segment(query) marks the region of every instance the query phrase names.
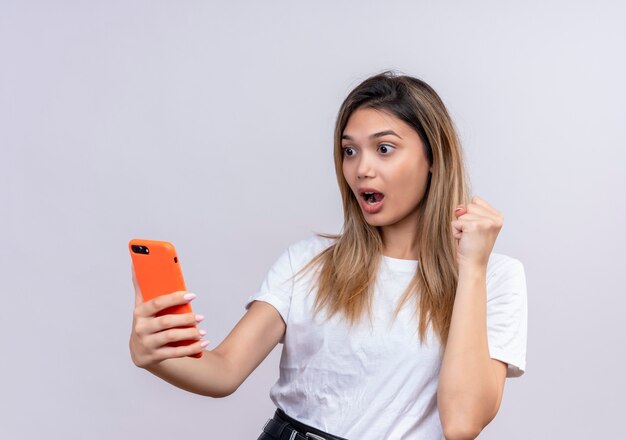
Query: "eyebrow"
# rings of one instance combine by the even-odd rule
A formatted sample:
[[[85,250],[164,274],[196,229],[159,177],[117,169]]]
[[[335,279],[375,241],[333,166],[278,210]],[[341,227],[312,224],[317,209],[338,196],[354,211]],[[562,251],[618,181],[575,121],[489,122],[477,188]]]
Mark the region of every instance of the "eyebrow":
[[[392,135],[396,136],[401,139],[403,139],[399,135],[392,130],[387,130],[379,132],[370,135],[369,138],[370,140],[387,135]],[[341,138],[342,139],[353,141],[354,139],[350,136],[346,134],[343,134]]]

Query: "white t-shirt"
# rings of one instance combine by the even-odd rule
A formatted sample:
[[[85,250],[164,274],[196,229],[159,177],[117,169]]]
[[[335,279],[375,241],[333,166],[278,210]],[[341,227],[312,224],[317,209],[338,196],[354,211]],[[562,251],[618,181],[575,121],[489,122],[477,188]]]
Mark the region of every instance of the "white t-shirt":
[[[419,345],[417,320],[413,315],[415,299],[406,302],[395,323],[391,321],[395,305],[416,269],[419,261],[398,259],[384,256],[376,282],[372,312],[373,328],[365,312],[360,324],[350,330],[340,313],[324,324],[325,310],[315,319],[312,310],[317,288],[307,295],[315,271],[301,275],[295,280],[288,279],[317,254],[332,244],[334,240],[314,235],[291,244],[274,262],[257,292],[249,297],[245,306],[246,310],[254,300],[264,301],[274,306],[287,324],[280,363],[280,377],[270,390],[270,399],[288,415],[304,423],[335,435],[350,439],[374,440],[389,439],[444,439],[436,401],[439,372],[444,351],[429,325],[425,345]],[[525,371],[527,330],[527,300],[524,268],[520,261],[502,254],[491,253],[487,270],[487,324],[489,352],[491,357],[508,363],[507,377],[520,377]]]

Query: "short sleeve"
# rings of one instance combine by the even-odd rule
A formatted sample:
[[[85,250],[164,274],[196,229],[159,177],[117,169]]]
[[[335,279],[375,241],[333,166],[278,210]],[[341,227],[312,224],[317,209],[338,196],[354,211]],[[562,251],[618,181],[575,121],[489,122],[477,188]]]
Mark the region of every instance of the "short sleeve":
[[[506,377],[518,377],[524,374],[526,367],[527,333],[527,294],[525,273],[523,265],[519,260],[509,257],[497,266],[487,284],[487,322],[488,342],[490,357],[499,360],[508,364]]]
[[[254,300],[266,302],[270,304],[278,311],[285,323],[288,322],[289,311],[293,289],[293,280],[291,279],[293,274],[290,251],[288,247],[276,260],[270,268],[265,278],[260,285],[257,291],[248,298],[245,305],[247,311]],[[284,335],[279,342],[284,344]]]

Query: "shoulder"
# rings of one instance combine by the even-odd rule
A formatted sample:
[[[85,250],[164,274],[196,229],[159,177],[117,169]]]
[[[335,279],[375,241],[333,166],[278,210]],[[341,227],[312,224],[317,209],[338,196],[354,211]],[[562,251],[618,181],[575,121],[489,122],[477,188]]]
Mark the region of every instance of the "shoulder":
[[[517,293],[525,293],[526,289],[525,278],[525,272],[523,263],[518,259],[508,255],[499,253],[491,253],[488,263],[487,270],[487,289],[493,291],[499,287],[506,285],[509,289],[514,288]]]
[[[504,271],[513,270],[523,270],[523,266],[522,262],[518,259],[511,256],[505,254],[492,252],[489,259],[487,269],[487,274],[489,275],[496,276]]]
[[[294,270],[302,266],[324,250],[334,244],[336,240],[331,238],[322,237],[314,234],[310,235],[291,243],[288,247],[288,250]]]

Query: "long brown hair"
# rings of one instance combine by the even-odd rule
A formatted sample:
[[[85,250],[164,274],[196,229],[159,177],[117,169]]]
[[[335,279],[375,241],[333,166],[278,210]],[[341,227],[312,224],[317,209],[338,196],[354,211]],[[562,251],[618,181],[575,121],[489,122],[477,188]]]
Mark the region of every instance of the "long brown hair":
[[[456,240],[452,235],[450,222],[454,219],[454,209],[460,204],[468,203],[470,191],[469,181],[465,169],[462,147],[452,120],[442,100],[430,86],[420,79],[387,70],[366,79],[350,92],[342,104],[338,113],[334,135],[334,157],[336,174],[342,198],[344,213],[344,222],[341,234],[314,233],[318,236],[333,239],[334,243],[318,254],[294,276],[315,266],[319,268],[314,285],[318,288],[314,310],[315,315],[326,307],[328,319],[340,311],[351,326],[360,320],[365,308],[371,320],[373,287],[381,260],[383,245],[379,227],[369,225],[365,220],[358,201],[343,176],[341,136],[351,114],[359,108],[370,108],[388,112],[409,125],[418,133],[433,171],[429,176],[425,194],[419,206],[418,242],[420,246],[417,269],[396,307],[394,319],[409,298],[415,297],[415,316],[419,315],[419,340],[423,344],[428,323],[432,325],[442,345],[446,346],[458,278],[458,269],[456,261]]]

